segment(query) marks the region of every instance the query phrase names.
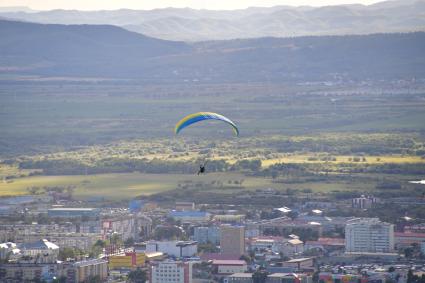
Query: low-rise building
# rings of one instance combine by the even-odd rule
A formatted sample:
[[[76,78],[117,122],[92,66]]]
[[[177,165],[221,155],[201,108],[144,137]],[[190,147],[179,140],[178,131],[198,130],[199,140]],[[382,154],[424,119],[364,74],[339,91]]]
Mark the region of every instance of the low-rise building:
[[[242,214],[222,214],[220,215],[216,215],[213,217],[213,221],[224,223],[239,223],[243,222],[246,216]]]
[[[164,262],[155,263],[151,265],[150,276],[150,283],[192,283],[192,265],[189,261],[185,263],[180,261],[166,261]]]
[[[271,273],[273,274],[268,274],[264,282],[267,283],[312,283],[312,276],[306,274],[284,273]],[[253,277],[253,273],[234,273],[224,278],[224,283],[253,283],[254,281]]]
[[[138,267],[142,267],[145,263],[146,259],[146,257],[144,253],[129,252],[126,253],[121,255],[114,255],[109,257],[109,268],[110,270],[119,269],[134,269]]]
[[[4,243],[0,243],[0,260],[4,260],[8,258],[13,255],[21,253],[20,252],[20,250],[18,249],[16,244],[12,242],[8,242]]]
[[[252,276],[254,274],[250,273],[235,273],[226,277],[223,282],[226,283],[252,283],[254,282]]]
[[[312,276],[304,274],[288,273],[274,273],[268,275],[266,281],[266,283],[312,283]]]
[[[213,260],[212,263],[213,269],[216,274],[224,275],[225,274],[243,273],[247,271],[247,263],[243,260]]]
[[[48,210],[48,216],[54,218],[70,218],[89,217],[98,217],[100,213],[100,210],[96,208],[53,208]]]
[[[45,280],[48,281],[52,280],[54,276],[58,275],[61,272],[57,269],[62,267],[55,262],[53,263],[6,263],[0,265],[0,282],[33,282]],[[71,283],[75,283],[71,281],[66,281]]]
[[[190,211],[195,210],[195,203],[193,202],[176,202],[175,207],[176,210],[181,211]]]
[[[275,253],[282,253],[286,256],[291,257],[295,255],[300,254],[304,251],[304,245],[302,241],[297,238],[293,239],[287,239],[282,237],[270,236],[261,236],[253,238],[248,240],[249,251],[259,252],[264,251],[271,251]]]
[[[78,248],[86,251],[90,250],[97,240],[102,240],[102,236],[99,234],[89,234],[71,233],[61,234],[54,233],[48,234],[43,236],[51,242],[62,248],[70,247],[71,248]],[[32,234],[31,241],[32,241],[38,237]]]
[[[259,225],[256,223],[255,223],[250,222],[245,224],[245,237],[247,238],[251,238],[260,236],[260,232]]]
[[[292,220],[285,216],[284,217],[274,218],[276,219],[265,220],[258,222],[260,233],[263,235],[269,231],[278,231],[282,235],[292,234],[295,231],[306,230],[304,231],[315,232],[320,237],[323,231],[323,225],[319,222],[315,221],[311,221],[303,219]]]
[[[93,220],[89,221],[85,221],[77,224],[76,227],[76,233],[89,234],[100,234],[101,232],[101,224],[100,220]]]
[[[53,263],[57,260],[59,253],[59,248],[56,244],[52,243],[45,239],[44,239],[33,242],[20,244],[19,248],[23,256],[28,257],[34,258],[39,263]]]
[[[352,206],[353,208],[362,209],[367,209],[371,208],[374,204],[378,203],[378,199],[372,196],[366,196],[362,195],[361,197],[352,199]]]
[[[419,244],[423,242],[425,242],[425,233],[405,232],[394,232],[395,244],[397,248],[409,246],[412,244]]]
[[[292,259],[284,262],[282,263],[282,267],[290,267],[294,269],[296,271],[305,270],[309,270],[313,268],[314,266],[314,262],[313,258],[295,258],[297,259]]]
[[[304,248],[304,250],[318,249],[324,251],[344,250],[345,248],[345,239],[343,238],[320,238],[316,241],[306,241]]]
[[[150,241],[146,243],[146,252],[160,252],[165,253],[171,256],[180,257],[191,257],[197,253],[197,242],[193,241]]]
[[[87,260],[74,263],[73,266],[75,273],[75,283],[85,282],[91,278],[97,277],[103,282],[108,276],[108,266],[107,268],[108,261],[101,259],[93,259],[91,260]]]
[[[174,210],[169,213],[169,217],[170,217],[177,221],[188,222],[206,222],[211,219],[210,218],[210,214],[208,212],[200,211],[176,211]]]
[[[337,272],[319,272],[319,283],[338,283],[343,282],[352,283],[356,283],[360,282],[365,283],[384,283],[388,282],[405,283],[407,282],[407,278],[408,268],[398,269],[398,268],[391,272],[389,272],[387,267],[385,268],[371,268],[355,270],[346,270],[344,267],[344,270]],[[358,269],[358,267],[355,268]]]
[[[73,223],[57,224],[41,224],[35,223],[33,224],[18,224],[4,225],[0,225],[0,240],[5,241],[10,241],[14,242],[18,244],[27,242],[31,242],[37,240],[41,238],[48,238],[47,235],[54,234],[76,233],[76,227]]]
[[[362,276],[361,275],[353,274],[340,274],[324,273],[320,273],[319,276],[319,283],[337,283],[341,282],[352,283],[364,282],[362,280],[361,282]]]

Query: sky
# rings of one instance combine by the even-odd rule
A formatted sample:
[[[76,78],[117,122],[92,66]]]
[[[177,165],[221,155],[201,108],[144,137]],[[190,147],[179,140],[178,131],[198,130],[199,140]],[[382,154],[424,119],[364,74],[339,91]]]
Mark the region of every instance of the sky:
[[[243,9],[249,7],[267,7],[279,5],[283,5],[300,6],[304,5],[315,6],[321,6],[347,4],[358,3],[367,5],[382,1],[366,0],[0,0],[0,7],[23,6],[38,10],[65,9],[88,10],[108,10],[125,8],[132,9],[141,9],[148,10],[157,8],[174,7],[182,8],[183,7],[188,7],[196,9],[225,10],[238,9]]]

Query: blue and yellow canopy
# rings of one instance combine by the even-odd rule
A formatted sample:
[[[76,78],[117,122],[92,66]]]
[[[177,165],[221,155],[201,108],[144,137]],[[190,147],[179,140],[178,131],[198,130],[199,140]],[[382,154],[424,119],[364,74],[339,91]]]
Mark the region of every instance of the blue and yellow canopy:
[[[194,113],[186,116],[177,123],[175,127],[175,134],[177,134],[183,129],[190,125],[201,121],[208,120],[217,120],[225,122],[232,126],[234,131],[237,137],[239,135],[239,131],[236,125],[236,124],[226,117],[222,115],[216,113],[210,112],[197,112],[199,113]]]

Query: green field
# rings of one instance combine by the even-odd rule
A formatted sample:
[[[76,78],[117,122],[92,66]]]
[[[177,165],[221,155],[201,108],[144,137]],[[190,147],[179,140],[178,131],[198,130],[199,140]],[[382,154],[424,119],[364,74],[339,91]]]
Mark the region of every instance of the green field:
[[[117,200],[126,199],[141,195],[148,195],[178,188],[178,183],[210,183],[213,181],[220,180],[225,184],[229,181],[244,179],[243,186],[248,189],[264,188],[266,186],[276,186],[276,184],[272,184],[270,179],[247,177],[240,174],[218,173],[213,173],[202,176],[178,174],[150,174],[129,173],[125,174],[113,174],[66,176],[38,176],[15,179],[6,182],[0,183],[0,196],[28,194],[27,188],[35,186],[40,187],[68,186],[70,185],[75,186],[74,197],[78,199],[86,199],[90,197],[104,197],[111,200]]]
[[[124,200],[143,195],[150,195],[176,189],[179,190],[180,186],[189,185],[193,188],[207,192],[211,192],[228,194],[240,192],[246,190],[252,190],[270,188],[282,191],[289,189],[295,189],[301,191],[309,189],[314,193],[327,193],[335,191],[347,191],[370,192],[376,190],[377,179],[370,178],[369,174],[358,174],[355,182],[344,180],[335,180],[329,179],[329,181],[295,183],[275,182],[270,178],[256,177],[248,177],[238,173],[211,173],[201,176],[185,174],[156,174],[126,173],[124,174],[111,174],[64,176],[39,176],[27,177],[4,181],[0,185],[0,196],[6,196],[28,194],[27,188],[35,186],[40,188],[45,187],[60,187],[75,186],[73,195],[75,199],[85,200],[91,197],[102,197],[108,200]],[[407,181],[419,178],[419,176],[404,176],[401,180],[403,184],[410,186]],[[229,185],[229,181],[232,183],[236,181],[244,180],[242,185]],[[391,179],[391,176],[379,175],[383,178]],[[214,183],[218,181],[221,181],[221,186]]]

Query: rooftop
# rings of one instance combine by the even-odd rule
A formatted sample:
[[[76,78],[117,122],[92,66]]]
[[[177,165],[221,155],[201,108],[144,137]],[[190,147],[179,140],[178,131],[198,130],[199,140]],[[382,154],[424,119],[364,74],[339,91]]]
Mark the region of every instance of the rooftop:
[[[345,239],[343,238],[320,238],[316,241],[307,241],[306,244],[315,245],[319,245],[336,246],[344,246],[345,244]]]
[[[52,243],[45,239],[40,240],[35,242],[27,243],[22,244],[21,249],[22,250],[27,249],[32,250],[30,249],[47,250],[54,250],[59,249],[59,246],[55,245],[57,244]]]
[[[299,258],[297,259],[292,259],[285,262],[290,263],[296,263],[305,261],[310,260],[312,260],[312,258]]]
[[[252,278],[252,275],[254,274],[250,273],[235,273],[227,277],[234,278]]]
[[[303,244],[303,242],[301,240],[297,239],[292,239],[288,241],[290,244],[295,245]]]
[[[3,243],[0,243],[0,248],[8,249],[11,248],[16,248],[16,244],[12,242],[7,242]]]
[[[246,265],[247,263],[243,260],[213,260],[212,264],[215,265]]]
[[[209,215],[207,212],[199,211],[174,211],[174,210],[169,213],[170,216],[185,217],[205,217]]]
[[[294,277],[298,278],[299,276],[297,274],[293,273],[274,273],[267,276],[270,278],[275,278],[290,277]]]
[[[236,254],[230,254],[212,253],[206,253],[201,255],[201,259],[204,261],[217,260],[238,260],[240,257],[240,255]]]
[[[86,266],[100,264],[105,264],[103,263],[107,264],[108,262],[107,260],[99,259],[90,259],[92,260],[88,260],[77,262],[74,263],[75,266]]]
[[[51,211],[94,211],[99,209],[93,208],[52,208],[48,210]]]
[[[161,252],[144,252],[145,256],[148,258],[159,257],[165,255]]]

